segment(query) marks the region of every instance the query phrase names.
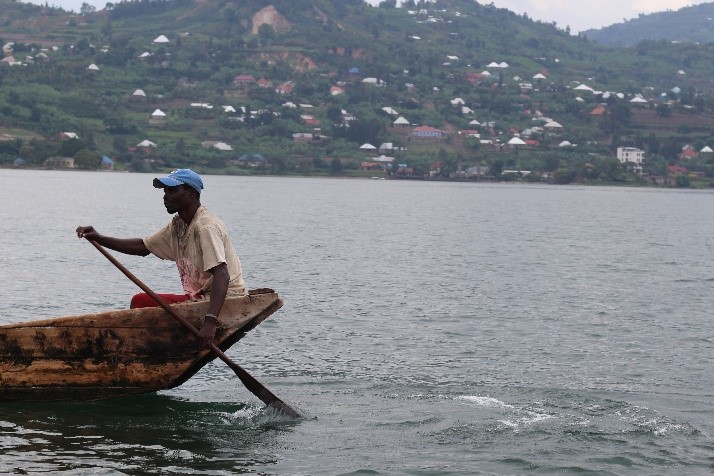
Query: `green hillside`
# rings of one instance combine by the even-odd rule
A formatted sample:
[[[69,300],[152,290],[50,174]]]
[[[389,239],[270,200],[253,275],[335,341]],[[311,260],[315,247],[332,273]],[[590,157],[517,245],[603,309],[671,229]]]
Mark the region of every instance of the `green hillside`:
[[[389,0],[374,8],[360,0],[314,0],[238,1],[216,0],[134,1],[109,4],[105,10],[75,15],[56,9],[0,0],[0,41],[5,47],[0,76],[0,163],[10,167],[19,156],[27,166],[43,166],[49,156],[74,157],[77,167],[100,168],[100,156],[110,157],[116,169],[151,170],[182,166],[222,173],[282,173],[451,178],[486,178],[597,182],[642,182],[647,175],[667,176],[667,165],[679,164],[683,145],[699,149],[714,142],[712,123],[714,75],[710,46],[649,41],[632,48],[608,47],[505,10],[464,0],[407,3],[398,9]],[[646,151],[645,175],[634,174],[614,157],[617,146],[639,147]],[[708,184],[714,170],[706,153],[685,164],[699,183]],[[363,149],[363,144],[392,146],[381,151]],[[395,158],[388,166],[374,158],[382,155]],[[531,174],[503,174],[507,170],[522,170]],[[527,145],[507,144],[517,136]],[[635,96],[645,100],[642,105],[630,102]],[[563,127],[544,127],[549,121]]]
[[[714,43],[714,3],[702,3],[702,4],[684,7],[676,11],[667,11],[648,14],[640,14],[637,18],[625,21],[604,28],[588,30],[581,34],[604,45],[623,46],[630,46],[644,40],[665,40],[689,43]]]

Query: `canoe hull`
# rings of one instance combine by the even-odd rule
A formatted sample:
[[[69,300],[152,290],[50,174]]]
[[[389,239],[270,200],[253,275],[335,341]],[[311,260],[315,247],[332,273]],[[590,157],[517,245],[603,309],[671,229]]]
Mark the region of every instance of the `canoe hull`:
[[[0,326],[0,401],[78,401],[97,400],[158,391],[181,385],[216,356],[210,351],[197,348],[196,337],[164,309],[158,308],[129,309]],[[223,352],[282,306],[281,298],[273,290],[257,290],[244,297],[227,299],[220,316],[220,322],[214,342]],[[196,328],[200,328],[208,308],[208,302],[175,304],[173,308]]]

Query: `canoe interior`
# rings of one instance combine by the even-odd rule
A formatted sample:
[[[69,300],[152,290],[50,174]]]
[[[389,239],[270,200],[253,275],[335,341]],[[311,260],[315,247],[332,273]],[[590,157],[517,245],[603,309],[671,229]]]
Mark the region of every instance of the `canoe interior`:
[[[73,401],[96,400],[152,392],[181,385],[215,357],[211,351],[198,349],[195,336],[174,317],[161,308],[128,309],[50,319],[0,326],[0,401]],[[283,305],[277,293],[269,289],[250,291],[249,296],[227,299],[219,317],[220,324],[214,343],[224,352]],[[172,307],[195,327],[200,328],[209,302],[178,303]]]

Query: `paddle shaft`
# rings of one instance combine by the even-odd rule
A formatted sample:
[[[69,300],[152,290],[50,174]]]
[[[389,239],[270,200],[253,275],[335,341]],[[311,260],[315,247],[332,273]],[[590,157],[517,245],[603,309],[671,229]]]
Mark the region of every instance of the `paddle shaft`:
[[[302,415],[280,399],[245,370],[233,361],[220,349],[214,343],[210,343],[210,350],[222,360],[234,371],[246,388],[267,405],[277,409],[290,416],[296,418],[302,418]],[[128,270],[103,247],[93,240],[89,239],[87,240],[125,275],[192,333],[197,337],[200,332],[194,326],[178,313],[158,295]]]

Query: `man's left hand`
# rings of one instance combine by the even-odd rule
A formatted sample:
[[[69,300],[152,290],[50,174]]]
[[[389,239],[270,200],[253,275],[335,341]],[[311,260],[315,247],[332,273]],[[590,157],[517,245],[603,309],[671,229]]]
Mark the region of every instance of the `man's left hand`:
[[[197,336],[198,344],[201,349],[205,349],[209,348],[215,337],[216,331],[216,325],[208,320],[205,320]]]

